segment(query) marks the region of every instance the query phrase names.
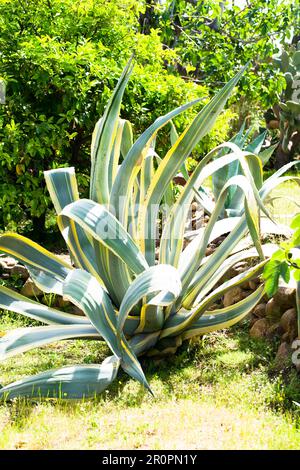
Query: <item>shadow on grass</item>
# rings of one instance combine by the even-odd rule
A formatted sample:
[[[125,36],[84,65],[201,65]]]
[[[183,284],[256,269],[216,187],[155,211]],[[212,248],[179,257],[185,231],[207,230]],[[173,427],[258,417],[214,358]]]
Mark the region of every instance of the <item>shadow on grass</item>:
[[[298,421],[299,415],[299,410],[294,402],[300,402],[300,383],[298,374],[292,367],[280,372],[276,371],[274,367],[274,359],[278,345],[278,341],[253,340],[249,335],[249,325],[245,323],[224,332],[219,332],[202,337],[190,342],[185,342],[177,351],[176,355],[158,359],[142,357],[141,361],[145,374],[151,385],[160,390],[154,397],[154,401],[172,398],[177,399],[196,396],[204,389],[215,386],[224,388],[223,393],[227,393],[227,386],[230,391],[242,377],[249,377],[253,374],[263,371],[265,380],[273,381],[276,376],[274,388],[275,391],[267,405],[281,412],[290,410]],[[117,403],[121,402],[121,407],[137,407],[142,405],[144,401],[151,399],[147,391],[130,379],[124,372],[122,370],[113,384],[102,394],[93,398],[79,401],[51,400],[39,400],[17,399],[6,403],[12,421],[17,423],[20,430],[25,426],[31,414],[41,402],[45,401],[62,410],[71,410],[75,402],[96,404]],[[83,361],[79,354],[80,346],[71,346],[65,351],[55,351],[65,359],[65,352],[74,360],[72,352],[84,363],[90,363],[101,362],[104,357],[104,350],[97,354],[96,346],[89,342]],[[41,372],[54,365],[55,357],[51,360],[48,355],[49,351],[45,351],[44,361],[37,368],[36,372]],[[247,387],[249,382],[245,381],[242,386]],[[67,365],[62,362],[59,366]]]

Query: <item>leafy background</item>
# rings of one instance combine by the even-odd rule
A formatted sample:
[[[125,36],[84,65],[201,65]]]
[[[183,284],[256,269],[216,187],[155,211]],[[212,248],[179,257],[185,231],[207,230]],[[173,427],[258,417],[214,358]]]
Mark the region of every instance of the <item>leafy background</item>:
[[[95,0],[0,0],[0,75],[6,84],[6,104],[0,106],[0,229],[28,233],[37,239],[56,233],[54,214],[44,183],[43,170],[72,165],[77,169],[80,188],[84,196],[88,186],[90,144],[92,131],[125,64],[134,50],[136,57],[136,66],[123,100],[122,117],[131,120],[136,136],[159,116],[179,105],[198,97],[208,97],[233,75],[239,67],[250,59],[252,64],[239,86],[238,91],[210,134],[197,149],[195,158],[199,158],[211,148],[231,136],[244,118],[250,115],[258,127],[263,115],[261,110],[269,107],[283,84],[279,72],[270,66],[270,57],[278,48],[278,43],[292,35],[290,2],[266,1],[252,1],[252,9],[223,8],[223,2],[178,0],[174,1]],[[176,121],[179,132],[186,126],[195,110],[191,110]],[[166,132],[160,138],[158,149],[165,150],[170,140]]]

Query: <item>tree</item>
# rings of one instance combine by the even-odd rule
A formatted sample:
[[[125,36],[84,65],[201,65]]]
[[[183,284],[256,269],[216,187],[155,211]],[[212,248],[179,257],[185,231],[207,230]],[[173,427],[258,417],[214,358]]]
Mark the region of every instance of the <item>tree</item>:
[[[292,34],[300,34],[299,23],[299,1],[285,0],[248,0],[242,8],[233,1],[191,0],[166,0],[162,2],[148,0],[146,9],[151,7],[158,19],[156,26],[161,32],[161,39],[164,47],[174,49],[177,53],[176,68],[185,79],[206,85],[213,89],[228,80],[233,73],[250,60],[250,66],[239,86],[238,100],[242,99],[251,102],[258,102],[266,108],[276,101],[278,92],[282,89],[283,81],[278,79],[279,73],[272,66],[272,55],[277,52],[280,45],[292,40]]]
[[[185,102],[208,94],[207,89],[192,83],[187,84],[179,77],[169,73],[164,64],[174,61],[175,53],[162,47],[158,33],[153,30],[148,36],[138,33],[138,18],[143,5],[133,0],[10,0],[0,0],[0,77],[6,81],[6,103],[0,106],[0,230],[34,231],[36,235],[43,234],[42,228],[51,222],[50,200],[44,186],[43,170],[74,164],[79,172],[79,183],[83,192],[88,188],[89,158],[91,134],[96,122],[102,114],[106,103],[123,67],[134,50],[136,55],[136,68],[128,87],[121,115],[133,122],[135,133],[139,133],[160,115]],[[192,111],[177,122],[179,128],[185,124],[191,115]]]

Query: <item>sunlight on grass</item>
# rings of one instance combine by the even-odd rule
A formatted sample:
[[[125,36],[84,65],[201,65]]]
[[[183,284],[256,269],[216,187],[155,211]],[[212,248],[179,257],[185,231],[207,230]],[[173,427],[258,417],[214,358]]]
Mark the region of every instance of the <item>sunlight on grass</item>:
[[[248,328],[238,327],[226,332],[218,332],[196,340],[182,346],[177,355],[163,360],[143,360],[143,366],[154,394],[154,399],[136,382],[121,373],[118,381],[100,397],[80,402],[67,402],[14,400],[10,403],[0,405],[0,449],[133,449],[297,449],[300,444],[300,435],[298,430],[299,412],[292,402],[300,397],[299,380],[293,371],[286,382],[280,375],[272,375],[272,362],[276,345],[249,339]],[[26,375],[72,363],[100,363],[107,354],[107,347],[102,343],[94,341],[66,341],[20,355],[2,364],[0,368],[1,383],[5,384]],[[1,326],[21,326],[13,315]]]

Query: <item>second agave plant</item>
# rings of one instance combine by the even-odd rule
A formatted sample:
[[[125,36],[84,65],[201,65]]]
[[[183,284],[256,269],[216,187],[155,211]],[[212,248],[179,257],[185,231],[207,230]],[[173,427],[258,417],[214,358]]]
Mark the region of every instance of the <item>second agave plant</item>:
[[[97,123],[92,139],[90,199],[79,199],[74,168],[55,169],[45,172],[46,183],[58,216],[57,222],[70,253],[72,264],[65,263],[61,259],[25,237],[12,233],[6,233],[0,237],[0,251],[12,255],[27,267],[36,285],[46,293],[53,293],[64,296],[84,311],[84,316],[72,315],[31,300],[5,287],[0,286],[0,307],[43,322],[45,326],[12,330],[0,339],[0,360],[61,340],[79,338],[105,340],[112,353],[102,364],[80,365],[69,366],[28,377],[0,388],[0,397],[11,399],[18,396],[75,398],[90,397],[103,391],[114,380],[120,367],[150,390],[138,358],[174,352],[184,340],[218,329],[228,327],[244,318],[264,295],[263,283],[245,299],[229,307],[212,309],[213,304],[230,289],[260,275],[273,246],[260,244],[260,213],[268,215],[263,202],[273,187],[285,180],[280,176],[291,164],[282,169],[266,183],[262,184],[262,162],[258,156],[248,151],[243,151],[233,142],[226,143],[215,149],[201,160],[177,199],[173,195],[172,180],[201,139],[209,132],[244,70],[240,71],[212,100],[201,109],[189,126],[173,143],[162,160],[155,152],[154,144],[157,133],[175,117],[198,102],[193,102],[177,108],[156,120],[145,132],[134,141],[130,124],[120,118],[121,100],[132,69],[130,62],[123,73],[101,119]],[[233,162],[238,162],[242,172],[226,180],[220,191],[207,225],[199,229],[192,242],[185,248],[183,242],[187,215],[196,191],[206,179]],[[240,188],[243,193],[243,207],[238,217],[220,218],[229,191],[232,186]],[[253,260],[245,272],[224,282],[224,277],[229,269],[241,260]],[[229,234],[211,256],[205,256],[207,245],[216,238],[225,234]],[[161,218],[162,204],[167,207],[157,252],[156,221]],[[264,217],[264,231],[281,231],[278,227]]]

